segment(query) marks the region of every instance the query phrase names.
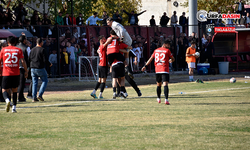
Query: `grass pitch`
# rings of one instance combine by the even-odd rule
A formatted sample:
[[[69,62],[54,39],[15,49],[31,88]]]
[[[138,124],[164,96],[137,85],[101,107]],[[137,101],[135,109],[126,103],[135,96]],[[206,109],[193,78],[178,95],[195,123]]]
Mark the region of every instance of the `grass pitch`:
[[[109,100],[112,96],[112,88],[106,88],[104,92],[104,100],[93,100],[89,95],[92,91],[87,91],[55,93],[44,95],[45,102],[33,103],[29,100],[25,103],[19,103],[17,106],[17,114],[5,113],[5,103],[0,103],[0,123],[1,127],[0,142],[0,149],[40,149],[47,150],[85,149],[110,150],[125,149],[129,150],[136,149],[144,150],[161,149],[228,149],[233,149],[248,150],[250,146],[250,83],[246,83],[242,80],[232,84],[228,82],[205,82],[204,84],[192,83],[177,83],[169,85],[170,93],[169,100],[172,105],[158,104],[156,100],[156,85],[140,86],[143,95],[140,99],[131,88],[127,88],[129,99],[123,99]],[[162,94],[162,100],[164,103],[164,98]],[[178,94],[182,92],[186,94]]]

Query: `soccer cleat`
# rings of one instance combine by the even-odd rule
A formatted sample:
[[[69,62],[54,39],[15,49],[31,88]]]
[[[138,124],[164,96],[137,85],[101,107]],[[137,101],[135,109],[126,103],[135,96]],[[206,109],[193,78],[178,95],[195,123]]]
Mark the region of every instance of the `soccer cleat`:
[[[161,103],[161,99],[159,98],[157,98],[157,102],[160,103]]]
[[[36,98],[40,101],[44,101],[45,100],[41,97],[43,96],[39,96]]]
[[[125,98],[127,98],[128,94],[123,92],[121,92],[121,96]]]
[[[142,94],[140,90],[139,91],[137,94],[138,94],[138,97],[142,96]]]
[[[165,103],[166,105],[170,105],[169,101],[166,99],[165,98]]]
[[[6,105],[6,112],[9,112],[10,108],[10,102],[7,102]]]
[[[96,94],[92,93],[90,94],[93,98],[97,98]]]
[[[103,99],[103,96],[99,96],[98,99]]]
[[[117,96],[116,93],[113,93],[113,99],[116,99]]]
[[[16,109],[12,109],[12,113],[17,113]]]

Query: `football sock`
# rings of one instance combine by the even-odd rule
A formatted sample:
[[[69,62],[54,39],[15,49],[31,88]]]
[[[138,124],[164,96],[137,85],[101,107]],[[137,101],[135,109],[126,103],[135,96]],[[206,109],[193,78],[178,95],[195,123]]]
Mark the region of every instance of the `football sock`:
[[[160,98],[161,96],[161,86],[157,86],[157,97]]]
[[[121,90],[119,85],[117,85],[117,94],[119,94]]]
[[[105,87],[105,83],[101,83],[100,88],[100,92],[103,92]]]
[[[5,98],[6,103],[10,102],[10,101],[7,91],[4,91],[3,94],[4,100]]]
[[[126,93],[126,90],[124,86],[121,86],[121,91],[125,93]]]
[[[100,92],[99,97],[103,96],[102,95],[102,92]]]
[[[116,93],[116,87],[113,87],[113,92]]]
[[[164,86],[164,91],[165,99],[168,99],[169,90],[168,86]]]
[[[17,92],[13,92],[13,105],[16,105],[17,103]]]
[[[94,90],[95,90],[94,92],[93,90],[94,94],[99,87],[101,84],[100,82],[97,82],[95,87]]]
[[[16,109],[16,105],[14,105],[13,104],[12,109]]]

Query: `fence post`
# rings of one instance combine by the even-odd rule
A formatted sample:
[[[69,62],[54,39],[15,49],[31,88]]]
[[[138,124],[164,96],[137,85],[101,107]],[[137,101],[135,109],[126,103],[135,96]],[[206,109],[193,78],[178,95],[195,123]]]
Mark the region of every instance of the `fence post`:
[[[92,56],[90,55],[91,53],[90,46],[90,42],[89,29],[87,25],[86,28],[86,34],[87,42],[88,56]]]
[[[176,57],[175,66],[177,71],[178,71],[177,62],[177,53],[176,40],[176,26],[173,26],[174,40],[173,38],[174,49],[175,59]]]
[[[58,67],[58,71],[59,79],[61,76],[61,71],[60,56],[61,56],[60,53],[60,41],[59,36],[60,38],[59,33],[59,29],[60,31],[59,26],[60,25],[55,26],[54,29],[56,26],[57,30],[57,60],[58,64],[57,62]]]
[[[150,52],[150,40],[149,31],[149,27],[145,27],[147,28],[147,51],[148,53],[147,54],[148,58],[146,59],[149,59],[151,55]],[[150,62],[149,68],[149,72],[151,72],[151,64]]]

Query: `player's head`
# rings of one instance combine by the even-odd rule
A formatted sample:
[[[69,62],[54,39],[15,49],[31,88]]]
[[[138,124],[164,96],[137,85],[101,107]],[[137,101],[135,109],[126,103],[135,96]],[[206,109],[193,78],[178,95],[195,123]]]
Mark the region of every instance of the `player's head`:
[[[110,31],[110,35],[113,36],[117,36],[117,35],[113,29],[111,30]]]
[[[16,43],[16,38],[14,36],[10,36],[7,38],[7,42],[9,46],[10,45],[14,46]]]
[[[104,44],[106,42],[106,38],[102,35],[101,35],[98,37],[98,41],[101,43],[99,44]]]
[[[36,41],[38,46],[42,47],[43,46],[43,42],[42,38],[37,38],[37,40]]]
[[[112,26],[113,18],[109,17],[108,19],[107,17],[107,25],[111,27]]]
[[[165,40],[162,46],[162,47],[167,48],[169,49],[171,44],[170,40]]]
[[[25,44],[27,39],[25,35],[21,35],[19,38],[19,42],[22,43],[24,43]]]

